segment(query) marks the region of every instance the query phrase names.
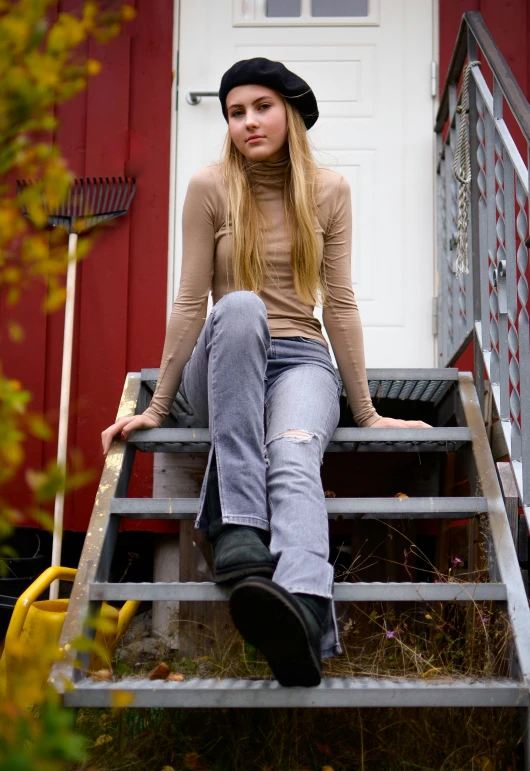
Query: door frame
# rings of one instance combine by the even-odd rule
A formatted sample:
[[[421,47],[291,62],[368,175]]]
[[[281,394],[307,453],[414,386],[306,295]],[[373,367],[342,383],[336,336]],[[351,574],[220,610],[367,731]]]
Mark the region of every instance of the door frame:
[[[437,143],[433,138],[432,147],[432,163],[433,169],[432,180],[433,188],[432,192],[433,218],[433,241],[432,248],[433,270],[432,303],[432,344],[433,366],[438,368],[438,336],[437,332],[438,322],[438,308],[437,299],[439,288],[437,249],[437,155]],[[440,29],[439,6],[440,0],[432,0],[433,35],[432,42],[433,61],[436,67],[436,93],[432,102],[432,125],[434,128],[440,101],[440,50],[439,37]]]
[[[173,75],[171,92],[170,143],[169,196],[168,223],[168,245],[166,291],[166,319],[168,321],[175,298],[173,289],[175,258],[176,193],[177,173],[177,135],[178,115],[177,111],[178,89],[178,66],[180,19],[180,0],[173,0],[173,34],[172,57],[172,69]]]

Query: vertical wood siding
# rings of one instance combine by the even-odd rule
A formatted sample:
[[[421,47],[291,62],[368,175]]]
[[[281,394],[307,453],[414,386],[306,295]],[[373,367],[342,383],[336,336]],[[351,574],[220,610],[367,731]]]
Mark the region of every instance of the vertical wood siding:
[[[529,95],[530,75],[530,6],[527,0],[439,0],[440,58],[440,90],[443,86],[463,12],[477,10],[481,12],[487,25],[525,94]]]
[[[526,0],[439,0],[440,74],[439,84],[440,92],[443,88],[462,15],[466,11],[477,10],[481,12],[488,27],[526,97],[530,97],[530,3]],[[505,118],[508,127],[523,157],[526,158],[526,144],[516,123],[507,108]],[[487,65],[482,64],[482,72],[491,89],[492,77]]]
[[[102,233],[88,257],[78,265],[69,434],[69,447],[77,447],[82,453],[85,465],[94,469],[94,481],[65,499],[65,529],[86,530],[103,463],[100,446],[100,432],[114,421],[126,373],[159,365],[164,337],[167,275],[171,95],[172,71],[173,0],[136,0],[137,18],[125,26],[121,36],[102,47],[90,42],[83,52],[102,61],[102,72],[90,81],[87,90],[58,109],[60,124],[56,139],[76,176],[137,176],[137,191],[128,214]],[[0,321],[4,330],[7,318],[18,318],[26,332],[24,343],[13,345],[2,336],[1,355],[5,373],[20,380],[33,394],[32,409],[45,413],[56,428],[58,419],[64,316],[64,309],[46,317],[40,309],[46,287],[34,285],[17,308],[8,310],[2,297],[0,307]],[[138,454],[130,494],[140,497],[152,495],[152,455]],[[45,443],[32,439],[26,445],[26,468],[40,468],[56,455],[56,441]],[[8,491],[10,501],[21,507],[28,503],[21,474]],[[55,13],[79,9],[79,0],[61,0]]]

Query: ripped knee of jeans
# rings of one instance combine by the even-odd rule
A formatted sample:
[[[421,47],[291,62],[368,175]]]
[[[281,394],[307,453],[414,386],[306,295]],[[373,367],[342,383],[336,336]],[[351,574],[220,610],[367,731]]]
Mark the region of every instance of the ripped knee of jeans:
[[[269,440],[268,444],[269,444],[280,439],[285,439],[290,442],[309,444],[314,438],[318,441],[320,453],[320,462],[322,465],[323,459],[323,452],[321,440],[317,433],[307,431],[299,429],[288,429]]]
[[[317,434],[302,430],[296,429],[290,429],[281,433],[272,439],[271,441],[275,441],[276,439],[285,438],[289,439],[294,442],[299,442],[308,443],[314,438],[318,438]]]

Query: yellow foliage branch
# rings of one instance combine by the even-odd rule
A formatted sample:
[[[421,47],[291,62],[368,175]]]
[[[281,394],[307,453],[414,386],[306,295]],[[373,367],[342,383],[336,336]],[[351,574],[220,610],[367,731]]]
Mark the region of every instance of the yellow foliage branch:
[[[89,78],[99,75],[101,63],[85,55],[88,39],[102,44],[119,34],[123,23],[134,18],[135,8],[119,3],[110,9],[90,0],[82,5],[78,14],[60,13],[55,21],[50,21],[56,5],[55,0],[0,0],[0,289],[8,307],[16,306],[25,289],[36,280],[45,286],[42,312],[52,312],[62,307],[65,299],[64,275],[67,269],[68,259],[65,233],[48,228],[47,210],[61,205],[74,178],[53,137],[58,125],[55,107],[85,89]],[[0,486],[13,479],[24,462],[24,445],[30,434],[47,441],[52,438],[51,428],[43,417],[30,411],[31,394],[15,379],[4,373],[0,362]],[[33,515],[40,523],[47,521],[41,505],[59,490],[70,489],[87,481],[77,455],[66,479],[52,462],[45,470],[28,471],[26,481],[34,494],[35,503],[26,514]],[[0,541],[21,516],[0,494]],[[16,320],[6,319],[0,333],[0,348],[4,339],[16,343],[24,339],[24,327]],[[16,177],[35,181],[18,195],[7,181]],[[85,238],[79,241],[78,259],[84,257],[90,248],[90,240]],[[42,489],[49,491],[43,499]],[[23,206],[28,216],[22,215]]]

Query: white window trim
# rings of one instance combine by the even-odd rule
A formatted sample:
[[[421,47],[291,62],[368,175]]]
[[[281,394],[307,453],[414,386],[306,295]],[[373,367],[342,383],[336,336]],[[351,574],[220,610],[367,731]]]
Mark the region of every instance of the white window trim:
[[[312,17],[311,12],[311,0],[301,0],[301,17],[281,17],[275,18],[266,16],[266,0],[233,0],[232,24],[236,27],[269,26],[269,27],[286,26],[378,26],[380,22],[380,0],[369,0],[368,10],[368,16],[358,17]]]

